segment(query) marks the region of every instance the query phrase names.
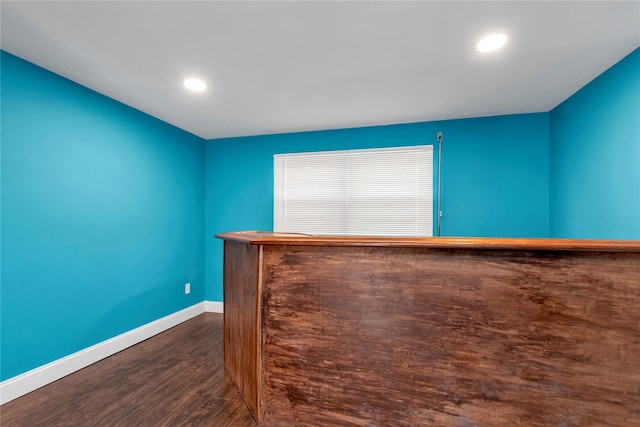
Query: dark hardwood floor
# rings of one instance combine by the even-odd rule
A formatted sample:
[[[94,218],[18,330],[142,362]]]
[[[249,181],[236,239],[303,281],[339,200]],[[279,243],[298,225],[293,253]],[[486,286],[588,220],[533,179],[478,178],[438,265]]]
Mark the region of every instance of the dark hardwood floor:
[[[223,318],[221,314],[205,313],[145,341],[26,395],[0,406],[0,423],[3,427],[16,426],[214,426],[252,427],[256,425],[223,366]]]

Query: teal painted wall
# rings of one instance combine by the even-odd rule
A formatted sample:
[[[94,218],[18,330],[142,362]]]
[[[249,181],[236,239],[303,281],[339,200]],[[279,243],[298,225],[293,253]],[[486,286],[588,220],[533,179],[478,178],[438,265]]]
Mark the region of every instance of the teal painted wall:
[[[7,379],[187,307],[204,299],[204,141],[199,138],[6,53],[1,53],[1,120],[2,126],[1,215],[1,378]],[[186,297],[183,290],[185,282],[192,282],[192,293]]]
[[[205,141],[17,58],[2,51],[0,163],[0,242],[0,370],[4,380],[204,300],[222,301],[222,244],[212,234],[235,230],[272,228],[273,190],[273,154],[281,153],[434,144],[437,132],[444,132],[443,181],[443,235],[611,238],[640,239],[639,53],[638,49],[548,114],[544,113]],[[192,282],[192,293],[185,297],[182,285]]]
[[[640,48],[638,48],[550,112],[550,237],[606,239],[640,239]]]
[[[531,114],[375,127],[213,140],[206,142],[206,274],[207,286],[205,299],[216,301],[222,301],[222,273],[223,243],[212,236],[216,233],[249,229],[272,230],[273,212],[273,155],[282,153],[435,144],[437,132],[443,132],[443,212],[442,235],[453,236],[547,237],[548,231],[548,113]]]

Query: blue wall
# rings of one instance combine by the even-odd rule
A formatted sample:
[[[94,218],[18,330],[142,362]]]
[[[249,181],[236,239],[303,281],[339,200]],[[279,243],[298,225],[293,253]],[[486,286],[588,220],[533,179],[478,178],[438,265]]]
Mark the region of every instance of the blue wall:
[[[2,51],[1,92],[2,151],[1,318],[1,378],[7,379],[204,300],[204,141],[194,136],[6,53]],[[184,295],[185,282],[192,282],[192,294]]]
[[[0,177],[1,379],[9,378],[204,300],[222,301],[222,244],[212,234],[235,230],[272,228],[273,190],[273,154],[281,153],[434,144],[437,132],[443,132],[443,236],[506,236],[640,239],[640,52],[636,51],[549,113],[544,113],[217,140],[203,140],[3,52],[1,91],[1,173]],[[192,282],[192,294],[183,295],[184,282]]]
[[[206,141],[206,254],[205,258],[207,286],[205,299],[222,301],[222,273],[223,245],[212,236],[219,232],[250,229],[272,230],[273,212],[273,155],[281,153],[434,144],[438,131],[443,132],[443,213],[442,234],[449,236],[517,236],[546,237],[548,233],[548,113],[532,114],[375,127],[215,140]]]
[[[640,239],[640,47],[550,112],[550,237],[609,239]]]

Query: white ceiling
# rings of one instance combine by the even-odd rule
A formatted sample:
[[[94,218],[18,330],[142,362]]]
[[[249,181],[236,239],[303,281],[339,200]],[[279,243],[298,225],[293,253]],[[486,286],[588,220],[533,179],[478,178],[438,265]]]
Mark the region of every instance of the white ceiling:
[[[605,1],[463,2],[458,1],[390,2],[348,1],[290,2],[196,1],[131,1],[41,2],[1,1],[1,47],[7,51],[206,139],[509,114],[548,111],[640,45],[640,1]],[[474,51],[478,38],[496,30],[508,33],[509,42],[504,50],[484,55]],[[204,94],[187,93],[182,86],[182,79],[191,75],[203,77],[210,87]]]

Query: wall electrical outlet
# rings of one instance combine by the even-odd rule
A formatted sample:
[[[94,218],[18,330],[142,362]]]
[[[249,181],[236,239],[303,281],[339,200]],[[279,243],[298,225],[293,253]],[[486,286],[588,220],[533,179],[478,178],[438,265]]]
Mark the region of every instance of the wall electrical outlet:
[[[185,294],[189,294],[190,292],[191,285],[190,283],[186,283],[185,286]]]

